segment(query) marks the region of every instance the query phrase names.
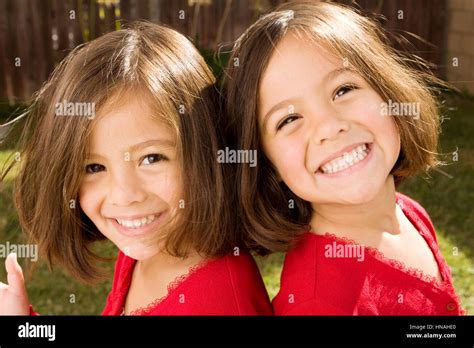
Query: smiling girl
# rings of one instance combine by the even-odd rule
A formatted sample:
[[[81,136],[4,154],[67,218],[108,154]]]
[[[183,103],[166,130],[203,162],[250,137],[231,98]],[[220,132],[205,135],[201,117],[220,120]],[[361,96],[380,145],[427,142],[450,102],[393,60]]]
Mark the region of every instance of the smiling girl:
[[[428,73],[410,68],[406,61],[385,43],[384,35],[375,23],[345,6],[319,2],[292,2],[261,18],[240,37],[235,45],[225,84],[228,113],[236,148],[259,150],[259,165],[254,169],[243,166],[238,169],[239,198],[249,245],[260,247],[261,253],[284,250],[290,245],[282,271],[280,291],[273,301],[275,315],[457,315],[463,312],[453,286],[450,270],[440,252],[433,226],[426,212],[417,202],[397,192],[396,187],[402,180],[437,164],[438,113],[435,99],[427,85],[438,81]],[[387,105],[401,105],[419,105],[412,114],[388,113]]]
[[[165,27],[141,22],[122,30],[111,32],[76,49],[61,64],[37,96],[28,114],[21,143],[21,167],[15,182],[15,202],[22,228],[51,263],[60,263],[78,279],[89,283],[100,277],[95,263],[102,259],[91,250],[91,243],[106,238],[119,248],[112,290],[107,300],[103,315],[140,314],[142,315],[271,315],[272,309],[257,267],[250,254],[242,248],[240,232],[230,212],[230,202],[226,200],[225,171],[215,158],[220,144],[215,129],[217,118],[215,80],[200,54],[183,35]],[[24,286],[22,272],[14,257],[9,257],[6,262],[9,284],[0,288],[0,311],[2,314],[28,314],[28,298]],[[87,108],[69,110],[58,115],[59,105],[87,105]],[[71,110],[94,110],[86,116],[72,113]]]

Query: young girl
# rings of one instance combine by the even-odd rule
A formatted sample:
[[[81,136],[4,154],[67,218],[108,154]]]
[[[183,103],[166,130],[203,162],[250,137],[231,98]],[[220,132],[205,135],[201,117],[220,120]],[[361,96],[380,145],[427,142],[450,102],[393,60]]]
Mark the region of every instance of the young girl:
[[[79,280],[90,282],[99,276],[95,262],[102,259],[91,250],[91,242],[107,238],[119,248],[112,290],[107,300],[103,315],[272,315],[271,305],[256,265],[250,254],[241,248],[242,242],[226,196],[224,170],[216,159],[219,142],[215,130],[217,115],[215,100],[214,78],[200,54],[183,35],[160,25],[139,23],[129,28],[109,33],[75,50],[60,65],[38,95],[28,115],[21,143],[21,168],[15,183],[15,201],[21,225],[48,260],[63,265]],[[13,255],[6,260],[9,285],[3,284],[0,294],[0,311],[4,314],[28,314],[28,301],[20,268]]]
[[[240,167],[238,173],[240,204],[251,246],[260,246],[262,252],[283,250],[294,239],[293,247],[286,256],[281,277],[281,290],[272,302],[276,315],[460,315],[463,311],[454,289],[449,267],[440,253],[433,225],[424,209],[412,199],[396,192],[395,188],[403,179],[437,164],[435,157],[438,133],[438,107],[426,83],[438,81],[428,73],[414,70],[386,44],[383,34],[375,23],[344,6],[317,2],[292,2],[261,18],[238,39],[230,60],[225,87],[229,115],[236,147],[240,149],[258,149],[260,154],[257,168]]]

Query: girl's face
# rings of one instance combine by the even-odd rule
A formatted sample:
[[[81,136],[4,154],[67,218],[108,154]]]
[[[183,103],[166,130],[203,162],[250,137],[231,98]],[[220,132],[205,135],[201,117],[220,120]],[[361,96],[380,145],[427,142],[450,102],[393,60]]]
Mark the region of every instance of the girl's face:
[[[152,118],[152,111],[147,104],[136,97],[131,96],[122,101],[121,106],[106,108],[93,128],[90,140],[90,152],[79,194],[80,207],[102,233],[126,254],[135,259],[142,260],[152,257],[161,250],[157,240],[160,234],[161,226],[167,221],[178,206],[182,189],[175,137],[172,131],[159,121]]]
[[[367,202],[373,198],[384,184],[399,155],[400,140],[396,125],[391,116],[381,116],[382,99],[361,76],[349,69],[343,60],[339,60],[317,45],[289,33],[278,44],[263,75],[259,91],[259,130],[264,152],[273,164],[279,176],[295,194],[314,204],[355,204]]]

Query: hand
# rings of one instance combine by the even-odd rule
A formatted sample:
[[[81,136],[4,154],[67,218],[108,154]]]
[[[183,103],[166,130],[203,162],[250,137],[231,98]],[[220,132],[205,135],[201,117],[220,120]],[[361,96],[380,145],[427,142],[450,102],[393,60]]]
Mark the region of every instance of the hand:
[[[25,286],[23,273],[21,267],[17,261],[17,257],[15,253],[12,253],[7,256],[5,263],[8,284],[0,283],[0,315],[29,315],[29,301]]]

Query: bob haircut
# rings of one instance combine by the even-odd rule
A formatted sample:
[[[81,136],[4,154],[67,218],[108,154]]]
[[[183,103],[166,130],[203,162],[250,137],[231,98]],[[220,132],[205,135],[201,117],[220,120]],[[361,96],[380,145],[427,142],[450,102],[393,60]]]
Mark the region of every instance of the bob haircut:
[[[145,95],[155,113],[154,117],[169,124],[177,138],[177,151],[183,179],[185,209],[179,209],[162,233],[165,250],[174,256],[184,257],[192,250],[209,257],[227,254],[240,244],[237,235],[232,232],[236,225],[230,221],[229,202],[225,199],[224,170],[215,158],[220,142],[215,131],[218,118],[218,93],[213,75],[202,57],[189,40],[177,32],[164,26],[143,22],[135,22],[126,28],[106,34],[73,50],[59,65],[34,99],[22,122],[22,133],[18,145],[21,155],[19,172],[14,183],[14,201],[22,228],[34,243],[38,244],[41,255],[47,258],[50,267],[55,263],[62,265],[79,280],[90,283],[103,277],[103,273],[94,262],[107,260],[93,252],[91,242],[105,238],[78,205],[71,210],[71,204],[78,200],[78,192],[85,169],[89,137],[95,120],[85,117],[55,117],[55,104],[63,102],[94,103],[98,113],[107,105],[119,102],[124,93],[137,93],[140,97]]]
[[[236,175],[238,201],[247,237],[247,243],[261,254],[287,250],[294,238],[308,226],[312,213],[311,204],[292,193],[284,183],[279,180],[271,163],[261,150],[257,119],[259,111],[259,90],[261,78],[276,47],[282,38],[290,32],[305,38],[310,43],[321,45],[341,61],[347,61],[354,70],[368,82],[384,101],[420,103],[420,114],[418,120],[407,117],[393,117],[401,137],[401,149],[398,159],[391,172],[397,185],[405,178],[439,164],[436,158],[436,153],[439,131],[439,114],[437,102],[430,86],[446,84],[432,75],[427,66],[421,59],[399,53],[389,46],[386,35],[376,22],[343,5],[313,1],[287,2],[258,20],[236,41],[226,72],[223,86],[229,127],[228,131],[233,143],[239,149],[258,149],[258,164],[255,169],[244,165],[238,167]],[[294,202],[294,207],[289,208],[289,202]]]

